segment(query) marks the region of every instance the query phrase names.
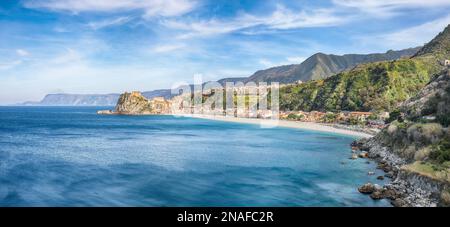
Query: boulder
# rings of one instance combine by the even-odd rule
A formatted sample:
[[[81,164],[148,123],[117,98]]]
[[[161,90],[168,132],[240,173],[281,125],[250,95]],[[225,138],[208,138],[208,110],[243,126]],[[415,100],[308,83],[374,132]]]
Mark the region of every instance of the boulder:
[[[368,152],[362,151],[364,152],[359,153],[358,157],[359,156],[361,158],[368,158],[369,155]]]
[[[397,192],[395,190],[391,189],[384,189],[383,191],[383,195],[384,197],[389,199],[394,200],[398,198],[399,198],[399,196]]]
[[[374,185],[370,183],[367,183],[358,188],[358,191],[361,193],[366,194],[370,194],[374,192],[376,188],[375,187]]]
[[[392,171],[391,171],[387,173],[383,176],[390,178],[394,178],[395,177],[395,173]]]
[[[394,200],[390,203],[395,207],[408,207],[408,203],[404,200],[400,198],[398,198]]]
[[[377,190],[373,192],[370,196],[372,199],[377,200],[385,198],[383,192],[383,190]]]

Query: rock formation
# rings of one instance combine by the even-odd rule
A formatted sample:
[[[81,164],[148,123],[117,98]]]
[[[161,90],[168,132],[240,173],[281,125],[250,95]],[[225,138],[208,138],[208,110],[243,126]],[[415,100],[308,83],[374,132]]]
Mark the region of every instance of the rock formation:
[[[400,107],[402,115],[374,137],[368,140],[360,140],[360,149],[368,151],[369,157],[379,161],[379,167],[394,178],[393,182],[387,185],[377,194],[370,196],[374,199],[390,198],[394,206],[450,206],[450,134],[449,125],[450,75],[448,70],[444,70],[439,74],[414,97],[404,102]],[[395,197],[383,196],[385,191],[396,195]]]
[[[120,96],[114,111],[103,110],[96,113],[101,114],[109,114],[132,115],[143,115],[166,114],[171,114],[171,102],[162,97],[156,97],[150,100],[146,99],[140,92],[134,91],[130,93],[126,92]]]

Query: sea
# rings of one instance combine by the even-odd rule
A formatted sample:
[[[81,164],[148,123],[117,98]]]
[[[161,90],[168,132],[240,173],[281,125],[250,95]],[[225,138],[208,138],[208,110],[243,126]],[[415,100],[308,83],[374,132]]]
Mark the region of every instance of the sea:
[[[313,207],[332,206],[361,207],[368,206],[391,206],[387,200],[376,201],[358,192],[357,187],[368,182],[380,184],[387,183],[376,179],[382,172],[376,169],[376,164],[366,159],[350,160],[351,152],[350,143],[357,138],[344,135],[288,128],[262,128],[258,125],[226,122],[185,117],[165,116],[137,116],[97,115],[96,111],[112,107],[0,107],[0,206],[56,206],[60,207],[85,206],[93,207],[102,206],[171,206],[242,206]],[[375,174],[369,175],[372,170]]]

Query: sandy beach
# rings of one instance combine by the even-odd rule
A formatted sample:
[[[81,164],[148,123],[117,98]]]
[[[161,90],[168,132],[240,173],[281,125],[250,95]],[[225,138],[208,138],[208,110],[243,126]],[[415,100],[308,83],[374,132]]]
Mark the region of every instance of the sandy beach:
[[[298,122],[283,120],[260,119],[258,118],[242,118],[222,116],[204,115],[182,115],[180,116],[199,118],[203,119],[214,120],[230,122],[252,124],[260,124],[262,128],[284,127],[309,130],[325,132],[347,135],[363,138],[368,138],[372,137],[372,135],[362,132],[344,129],[335,128],[333,127],[317,123],[309,122]]]

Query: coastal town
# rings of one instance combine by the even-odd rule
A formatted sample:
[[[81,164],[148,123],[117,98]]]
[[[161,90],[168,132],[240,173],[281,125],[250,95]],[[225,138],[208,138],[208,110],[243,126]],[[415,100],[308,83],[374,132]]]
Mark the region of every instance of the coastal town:
[[[277,119],[285,121],[298,122],[318,123],[344,129],[358,131],[362,131],[369,134],[375,134],[385,127],[386,122],[389,118],[389,112],[372,112],[350,111],[328,112],[314,111],[293,111],[265,109],[257,109],[255,104],[254,108],[250,107],[249,103],[239,107],[235,106],[230,108],[229,107],[221,109],[214,108],[210,108],[205,105],[194,106],[191,99],[186,102],[186,95],[182,95],[176,96],[171,99],[166,99],[163,97],[155,97],[149,100],[144,97],[139,91],[134,91],[130,93],[124,93],[119,100],[115,110],[101,110],[96,113],[101,114],[145,115],[156,115],[154,114],[175,115],[199,115],[214,116],[218,117],[223,116],[239,118],[262,119]]]

